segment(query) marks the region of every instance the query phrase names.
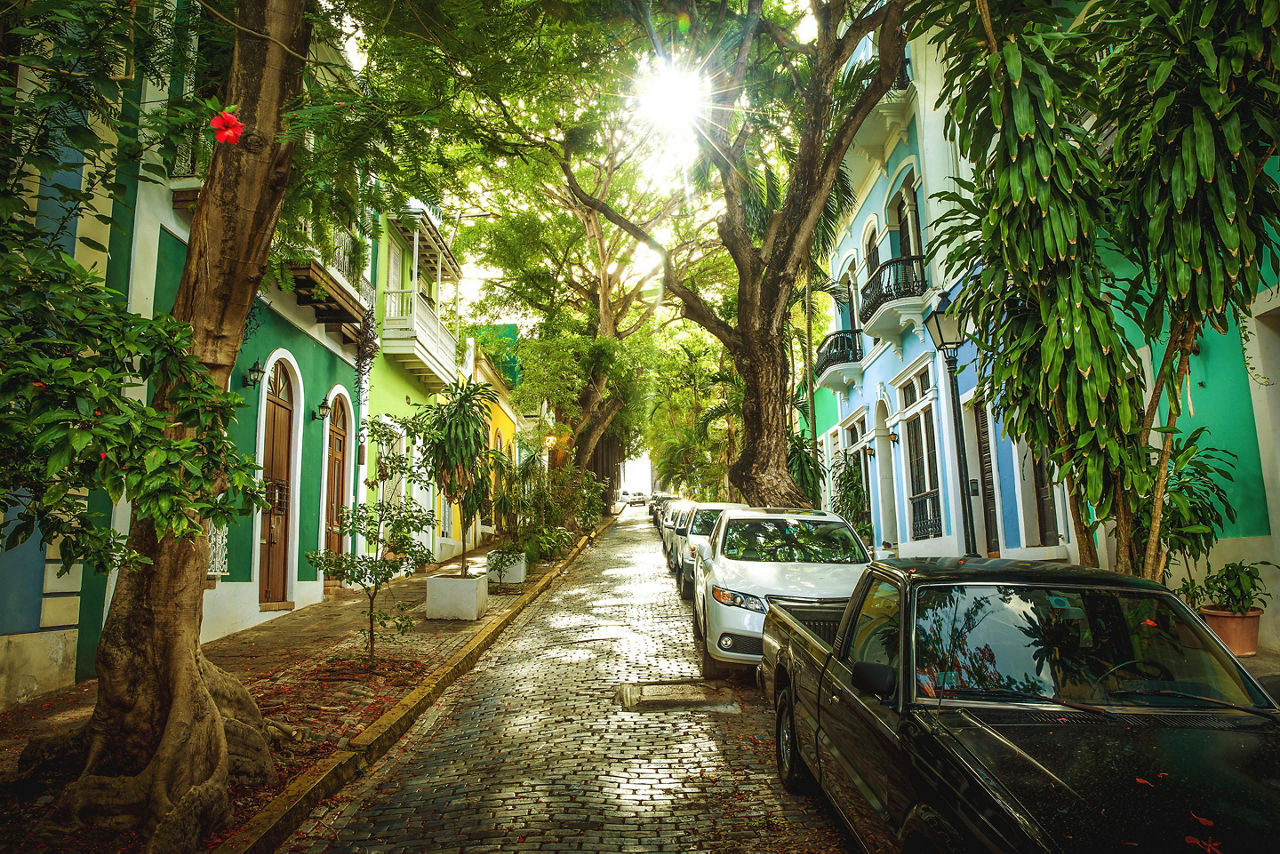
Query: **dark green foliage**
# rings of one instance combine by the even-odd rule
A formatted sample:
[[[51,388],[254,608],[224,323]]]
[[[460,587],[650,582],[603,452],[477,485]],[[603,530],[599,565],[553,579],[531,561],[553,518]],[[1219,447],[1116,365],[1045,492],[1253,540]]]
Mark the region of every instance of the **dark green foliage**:
[[[832,510],[843,517],[854,529],[866,544],[872,544],[874,534],[871,518],[868,492],[859,461],[854,457],[861,451],[849,450],[840,455],[834,464]]]
[[[826,470],[817,458],[807,430],[790,432],[787,459],[788,470],[796,484],[815,507],[821,505],[821,484]]]
[[[1097,517],[1109,517],[1119,488],[1134,488],[1145,475],[1132,439],[1142,398],[1135,377],[1140,375],[1137,359],[1115,321],[1098,251],[1105,185],[1095,137],[1077,122],[1079,114],[1092,107],[1093,50],[1089,34],[1072,30],[1065,11],[1049,3],[991,3],[998,44],[988,43],[981,18],[968,3],[920,5],[920,29],[937,24],[933,39],[949,61],[944,96],[950,102],[949,124],[963,154],[976,163],[974,180],[943,196],[954,208],[943,220],[940,245],[947,248],[947,270],[964,281],[954,308],[965,317],[980,352],[977,368],[978,387],[1012,436],[1047,451],[1082,506],[1094,506]],[[1117,470],[1125,471],[1128,482],[1116,483]]]
[[[90,221],[116,226],[107,211],[126,191],[116,171],[140,155],[134,83],[146,76],[157,78],[171,33],[151,20],[145,7],[60,0],[9,5],[0,15],[0,304],[0,509],[6,516],[3,547],[14,548],[38,530],[46,543],[60,540],[64,571],[77,561],[96,571],[140,567],[141,559],[106,522],[89,511],[86,496],[101,489],[113,502],[128,498],[135,519],[150,521],[158,535],[203,536],[203,523],[222,525],[251,508],[258,494],[254,467],[225,436],[241,399],[214,386],[189,352],[190,328],[165,317],[150,319],[128,312],[123,297],[104,287],[99,270],[87,270],[72,258],[76,246],[105,252],[105,247],[86,233]],[[174,414],[162,414],[140,398],[162,389]]]
[[[1177,558],[1187,568],[1208,557],[1226,524],[1236,519],[1236,511],[1230,504],[1224,485],[1232,480],[1235,454],[1200,445],[1207,431],[1202,426],[1185,437],[1177,437],[1173,443],[1164,498],[1165,503],[1159,545],[1166,557],[1161,560],[1162,575],[1168,558]],[[1144,550],[1151,528],[1151,504],[1143,503],[1135,515],[1133,538],[1138,548]]]

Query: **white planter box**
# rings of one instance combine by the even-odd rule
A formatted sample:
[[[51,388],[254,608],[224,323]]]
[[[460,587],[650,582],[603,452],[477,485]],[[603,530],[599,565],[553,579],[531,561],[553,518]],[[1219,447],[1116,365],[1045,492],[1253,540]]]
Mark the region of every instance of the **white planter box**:
[[[427,577],[426,608],[426,619],[442,619],[475,620],[485,613],[488,602],[488,578],[484,575],[463,577],[445,575]]]
[[[525,555],[521,554],[513,564],[508,565],[501,574],[501,579],[498,571],[492,568],[492,564],[486,559],[488,567],[488,575],[491,582],[513,584],[523,583],[526,579],[527,572]]]

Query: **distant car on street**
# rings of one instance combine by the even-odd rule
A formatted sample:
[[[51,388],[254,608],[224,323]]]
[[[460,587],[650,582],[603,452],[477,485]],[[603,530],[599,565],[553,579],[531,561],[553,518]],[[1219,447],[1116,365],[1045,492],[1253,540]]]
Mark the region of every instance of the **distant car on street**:
[[[718,678],[745,667],[754,668],[761,658],[761,631],[771,603],[837,601],[843,604],[862,576],[869,561],[867,551],[847,522],[835,513],[817,510],[765,508],[725,509],[707,541],[696,547],[697,560],[694,569],[693,633],[700,652],[703,677]]]
[[[641,506],[645,505],[648,499],[647,495],[642,492],[632,492],[626,499],[627,506]]]
[[[1160,585],[1130,576],[1026,561],[936,558],[874,562],[846,603],[775,603],[764,622],[760,683],[776,706],[776,767],[784,788],[798,792],[817,781],[865,850],[895,852],[1276,851],[1280,811],[1280,709],[1190,609]]]

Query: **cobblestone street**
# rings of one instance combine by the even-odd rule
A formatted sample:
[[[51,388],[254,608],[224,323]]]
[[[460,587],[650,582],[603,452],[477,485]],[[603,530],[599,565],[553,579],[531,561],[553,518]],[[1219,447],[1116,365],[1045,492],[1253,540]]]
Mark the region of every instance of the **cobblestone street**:
[[[841,851],[853,845],[828,805],[821,799],[784,794],[773,771],[772,710],[748,678],[736,680],[714,706],[625,711],[616,698],[620,685],[659,682],[697,682],[699,670],[692,642],[689,607],[681,601],[662,559],[657,535],[641,509],[631,508],[608,535],[515,622],[502,639],[368,773],[319,807],[282,849],[293,851]]]

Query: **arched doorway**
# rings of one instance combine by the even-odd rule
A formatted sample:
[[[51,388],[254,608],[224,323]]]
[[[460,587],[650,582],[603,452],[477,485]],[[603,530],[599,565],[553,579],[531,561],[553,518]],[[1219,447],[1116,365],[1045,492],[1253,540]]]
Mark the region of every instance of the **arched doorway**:
[[[343,397],[337,395],[332,401],[329,419],[326,496],[325,549],[339,554],[343,547],[343,538],[340,528],[342,510],[346,507],[348,462],[347,457],[348,431],[348,409]]]
[[[263,512],[260,530],[260,602],[267,603],[285,602],[287,595],[287,574],[289,550],[289,520],[294,398],[292,384],[283,360],[275,362],[269,378],[265,406],[263,461],[263,476],[268,506]]]
[[[895,547],[899,541],[896,507],[896,488],[892,455],[893,447],[888,424],[888,411],[886,403],[882,399],[876,406],[874,431],[879,500],[880,535],[883,542]]]

